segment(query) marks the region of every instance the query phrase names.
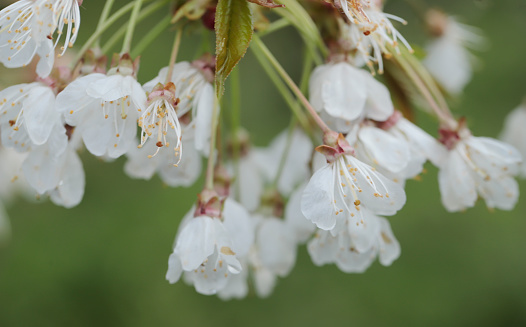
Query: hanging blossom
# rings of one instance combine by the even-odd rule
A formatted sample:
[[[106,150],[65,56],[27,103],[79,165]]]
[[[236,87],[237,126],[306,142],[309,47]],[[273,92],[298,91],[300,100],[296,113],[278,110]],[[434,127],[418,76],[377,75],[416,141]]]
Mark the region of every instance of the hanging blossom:
[[[364,121],[348,134],[346,138],[354,147],[357,158],[375,168],[384,175],[395,181],[402,183],[407,179],[415,177],[422,172],[424,163],[429,160],[437,166],[446,154],[446,148],[434,138],[418,127],[403,117],[399,111],[395,111],[389,119],[383,122]]]
[[[181,160],[183,148],[182,145],[182,129],[178,117],[177,110],[180,99],[175,96],[175,86],[171,81],[164,85],[159,83],[154,87],[152,91],[148,96],[147,106],[146,110],[138,109],[139,114],[138,125],[142,128],[139,148],[142,148],[149,138],[152,137],[155,139],[156,151],[152,154],[148,155],[148,159],[156,156],[163,147],[169,148],[172,147],[174,151],[175,160],[171,160],[173,166],[177,167]],[[168,141],[168,133],[172,134],[175,144]]]
[[[305,217],[324,230],[332,230],[336,227],[341,225],[341,221],[349,215],[360,223],[365,220],[361,209],[363,205],[373,213],[383,215],[393,215],[402,208],[406,201],[406,196],[402,187],[384,176],[368,165],[363,163],[354,157],[354,151],[342,135],[334,132],[325,136],[326,144],[315,149],[326,157],[327,163],[315,172],[304,191],[301,203],[301,210]]]
[[[489,208],[496,208],[504,210],[512,210],[518,200],[519,192],[518,184],[513,177],[519,173],[520,165],[522,160],[519,152],[514,148],[506,143],[490,138],[473,136],[461,121],[457,130],[440,129],[441,142],[448,148],[449,152],[440,165],[439,177],[439,184],[442,202],[445,208],[451,212],[460,211],[473,206],[479,196],[483,198]]]
[[[168,80],[175,85],[175,97],[179,99],[177,110],[177,117],[187,116],[190,121],[187,128],[192,128],[196,130],[194,144],[197,150],[204,154],[208,154],[211,126],[212,112],[214,104],[214,89],[213,85],[215,68],[214,58],[209,56],[204,57],[191,63],[187,62],[181,62],[174,65],[172,73],[169,79],[167,79],[169,68],[165,67],[160,70],[158,76],[144,85],[144,89],[149,92],[159,83],[163,83]]]
[[[286,130],[277,135],[271,142],[268,147],[255,149],[256,159],[260,167],[263,172],[267,183],[271,183],[277,176],[281,164],[283,164],[282,170],[278,180],[277,187],[281,195],[287,196],[302,183],[306,181],[309,175],[309,162],[312,155],[313,149],[312,143],[306,134],[298,128],[291,131]]]
[[[83,1],[79,0],[20,0],[0,11],[0,61],[8,68],[22,67],[28,65],[36,53],[40,58],[36,71],[39,76],[47,77],[50,73],[54,63],[54,50],[63,35],[63,29],[67,25],[66,33],[63,46],[60,55],[64,54],[67,47],[72,47],[76,40],[80,24],[80,14],[79,7]],[[56,40],[52,39],[56,33]]]
[[[110,158],[116,158],[128,152],[136,143],[138,111],[145,111],[146,95],[141,86],[136,80],[138,61],[133,62],[127,53],[122,56],[114,60],[114,66],[107,74],[93,73],[80,77],[67,86],[57,97],[56,105],[58,111],[63,114],[68,125],[76,127],[75,132],[81,135],[88,151],[97,156],[106,156]]]
[[[362,273],[373,263],[378,255],[381,264],[385,266],[390,266],[400,255],[401,251],[400,246],[391,229],[389,222],[384,218],[375,215],[365,208],[362,213],[365,218],[363,224],[356,224],[348,217],[345,228],[334,235],[330,231],[318,230],[315,236],[308,244],[307,248],[313,262],[318,266],[334,263],[343,271],[349,273]]]
[[[316,68],[311,76],[309,84],[310,101],[315,109],[322,114],[329,116],[328,123],[339,132],[348,133],[356,123],[366,118],[378,121],[385,121],[393,114],[394,110],[389,91],[383,84],[379,82],[369,73],[361,69],[355,67],[346,62],[339,62],[322,65]]]
[[[169,258],[169,265],[166,278],[170,283],[176,283],[180,278],[182,273],[185,272],[185,279],[188,283],[193,284],[197,292],[207,295],[215,294],[225,288],[232,275],[239,274],[242,268],[239,258],[247,255],[253,240],[253,232],[248,213],[241,205],[228,198],[224,201],[224,205],[215,192],[210,193],[204,190],[201,194],[199,204],[194,212],[187,215],[180,225],[180,230],[177,235],[173,252]]]
[[[76,151],[79,145],[78,141],[70,141],[73,132],[73,128],[61,124],[55,126],[47,142],[42,145],[36,146],[30,151],[22,165],[22,171],[25,179],[32,188],[41,196],[48,195],[55,204],[70,208],[79,204],[83,198],[85,185],[85,175],[82,163]]]
[[[526,125],[526,104],[522,104],[514,110],[508,114],[505,121],[504,128],[502,132],[500,137],[503,141],[508,143],[515,147],[519,151],[523,158],[526,158],[526,129],[524,128]],[[521,175],[524,179],[526,176],[526,164],[523,162],[521,165]]]
[[[147,142],[141,149],[137,148],[132,148],[126,153],[127,161],[124,168],[125,172],[129,177],[141,179],[150,180],[156,172],[162,181],[167,185],[173,187],[177,187],[181,186],[186,187],[193,185],[200,175],[202,170],[202,161],[201,156],[194,146],[195,138],[194,134],[196,130],[190,129],[182,134],[181,143],[185,143],[185,154],[181,159],[176,169],[173,165],[173,153],[170,151],[161,151],[154,157],[148,157],[143,153],[155,153],[158,149],[157,145],[152,142]],[[166,143],[177,144],[176,136],[172,133],[166,134]]]
[[[402,23],[407,24],[405,20],[393,15],[382,12],[383,5],[381,0],[334,0],[334,5],[342,11],[351,24],[346,28],[344,27],[342,32],[348,34],[348,38],[355,44],[355,48],[362,57],[363,61],[373,70],[373,62],[378,64],[378,69],[379,73],[383,73],[383,55],[389,56],[393,54],[387,46],[393,47],[398,54],[399,52],[399,42],[402,42],[409,51],[413,51],[409,44],[393,25],[390,20],[394,20]]]
[[[55,93],[60,84],[59,80],[65,76],[61,76],[54,79],[50,78],[40,79],[40,81],[27,84],[21,84],[12,86],[5,89],[0,92],[0,119],[1,139],[4,146],[13,148],[20,152],[28,152],[32,147],[46,143],[51,134],[53,129],[58,125],[62,125],[61,114],[55,110]]]
[[[445,90],[452,94],[459,94],[471,79],[473,74],[473,66],[477,61],[475,56],[470,53],[469,49],[480,49],[486,41],[477,28],[459,23],[454,18],[443,13],[437,10],[430,10],[426,16],[426,21],[431,32],[435,38],[426,48],[427,55],[422,62],[433,76]]]
[[[283,198],[277,190],[267,190],[261,201],[262,204],[251,217],[255,233],[255,239],[247,256],[239,258],[243,268],[241,273],[232,277],[224,289],[217,293],[221,299],[244,298],[248,293],[248,284],[252,285],[257,296],[264,298],[270,296],[277,282],[279,277],[286,277],[290,272],[295,264],[298,244],[305,242],[313,233],[316,227],[301,214],[300,207],[300,200],[304,187],[300,187],[292,193],[283,212]]]

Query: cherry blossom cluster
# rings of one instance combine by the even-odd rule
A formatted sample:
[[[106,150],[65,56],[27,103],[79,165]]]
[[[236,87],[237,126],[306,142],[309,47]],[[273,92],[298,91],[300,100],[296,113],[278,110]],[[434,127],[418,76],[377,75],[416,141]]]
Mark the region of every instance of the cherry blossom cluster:
[[[506,143],[491,138],[473,136],[465,118],[456,119],[449,109],[443,92],[459,96],[474,72],[469,49],[478,48],[485,42],[480,32],[432,8],[424,19],[433,38],[422,61],[415,57],[411,46],[394,25],[406,22],[397,16],[383,12],[382,0],[338,0],[302,5],[293,0],[276,3],[255,1],[250,13],[257,22],[250,46],[289,104],[294,115],[289,128],[276,136],[266,148],[252,145],[249,132],[232,123],[227,133],[216,128],[223,116],[223,94],[218,92],[219,58],[205,53],[191,61],[176,61],[184,28],[189,25],[215,29],[211,19],[222,1],[188,1],[174,7],[173,1],[157,0],[141,11],[142,0],[136,0],[110,15],[113,1],[106,1],[97,29],[68,66],[56,64],[55,58],[74,45],[79,32],[81,0],[20,0],[0,11],[0,61],[8,68],[30,66],[35,56],[39,56],[34,80],[4,88],[0,93],[0,240],[10,227],[3,206],[15,193],[34,194],[70,209],[82,201],[86,179],[79,151],[83,149],[107,162],[125,156],[124,171],[129,177],[150,180],[156,173],[164,183],[175,188],[192,186],[204,171],[203,159],[207,160],[204,188],[180,223],[168,262],[167,280],[174,284],[182,278],[200,293],[227,299],[247,297],[251,285],[260,297],[269,297],[279,278],[286,277],[294,268],[298,246],[305,244],[314,265],[334,264],[345,273],[362,273],[377,259],[384,266],[390,266],[400,255],[402,250],[387,218],[396,215],[406,205],[405,183],[422,175],[427,162],[437,167],[441,200],[447,212],[458,212],[473,207],[480,197],[490,209],[513,210],[520,192],[514,176],[526,173],[520,154],[526,155],[526,110],[524,104],[509,115],[502,138]],[[171,59],[153,80],[142,83],[138,81],[139,59],[130,55],[133,32],[141,16],[168,7],[176,30]],[[298,87],[261,40],[267,30],[280,30],[281,21],[271,22],[262,6],[271,7],[274,12],[289,10],[283,19],[298,29],[311,52],[306,61],[303,86]],[[100,44],[101,33],[120,17],[131,10],[121,53],[113,55],[109,66]],[[427,133],[410,118],[411,109],[418,107],[438,118],[436,133]],[[297,14],[310,24],[295,25]],[[169,28],[160,24],[151,31]]]

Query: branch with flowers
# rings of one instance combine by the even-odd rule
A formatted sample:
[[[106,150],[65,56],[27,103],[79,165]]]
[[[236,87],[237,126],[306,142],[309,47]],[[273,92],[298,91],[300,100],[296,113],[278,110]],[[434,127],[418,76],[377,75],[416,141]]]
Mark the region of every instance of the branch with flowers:
[[[19,0],[0,11],[0,61],[8,68],[25,67],[36,61],[36,77],[31,83],[12,85],[0,91],[0,155],[13,182],[2,186],[0,200],[22,189],[70,209],[82,201],[86,180],[79,150],[83,149],[107,162],[125,156],[125,173],[132,178],[149,179],[156,174],[170,187],[191,187],[204,171],[205,185],[179,226],[165,279],[174,284],[183,276],[201,294],[216,294],[224,299],[246,297],[249,283],[262,298],[271,293],[279,277],[286,277],[294,265],[298,246],[304,242],[315,265],[336,264],[343,272],[362,273],[378,258],[381,264],[389,267],[400,255],[400,246],[386,217],[396,215],[406,203],[405,182],[419,177],[428,161],[439,168],[438,178],[443,206],[452,213],[473,207],[480,197],[490,209],[513,210],[520,194],[515,175],[526,175],[520,154],[526,154],[523,141],[516,144],[519,150],[504,142],[485,137],[474,137],[468,127],[468,118],[458,118],[449,110],[448,100],[461,94],[472,73],[469,48],[480,47],[485,41],[478,30],[460,23],[437,9],[428,9],[422,17],[433,39],[423,60],[415,55],[413,48],[395,26],[407,23],[399,17],[383,12],[383,0],[336,0],[332,1],[262,0],[135,0],[114,11],[114,0],[106,1],[95,30],[67,66],[55,61],[74,45],[80,32],[81,6],[90,11],[89,1],[73,0]],[[240,126],[242,84],[237,66],[248,50],[252,52],[291,110],[291,124],[264,149],[252,146],[249,132]],[[304,47],[302,82],[296,83],[269,48],[265,40],[286,27],[294,28]],[[154,79],[142,84],[137,79],[142,51],[166,30],[174,32],[170,59]],[[215,30],[215,54],[203,53],[192,62],[177,60],[188,29]],[[412,120],[412,113],[417,107],[437,119],[438,139],[427,133]],[[522,131],[518,122],[525,120],[522,108],[508,122],[504,139],[513,144]],[[152,15],[162,10],[170,12],[137,41],[135,30]],[[108,52],[117,42],[123,42],[120,54]],[[218,127],[222,119],[230,122],[228,131]],[[102,36],[110,29],[115,31],[105,43]],[[126,24],[118,26],[121,18],[128,17]]]

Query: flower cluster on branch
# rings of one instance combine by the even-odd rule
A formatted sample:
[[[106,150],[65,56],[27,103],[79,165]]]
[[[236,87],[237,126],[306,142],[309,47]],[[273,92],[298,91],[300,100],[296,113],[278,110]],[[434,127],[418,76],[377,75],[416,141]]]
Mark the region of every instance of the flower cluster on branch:
[[[81,5],[87,11],[97,11],[80,0],[20,0],[0,10],[0,61],[8,68],[27,66],[37,73],[29,83],[6,86],[0,93],[0,238],[9,232],[8,221],[2,205],[18,192],[48,198],[56,204],[70,209],[82,201],[86,179],[79,151],[83,149],[107,162],[125,156],[124,172],[132,178],[149,179],[157,173],[165,184],[176,187],[193,185],[205,169],[205,185],[181,222],[168,263],[167,280],[174,284],[182,278],[201,294],[216,294],[223,299],[246,297],[251,284],[259,297],[270,295],[279,277],[286,277],[294,267],[298,245],[306,244],[314,265],[334,264],[346,273],[362,273],[376,260],[388,267],[399,257],[402,250],[387,218],[397,215],[406,203],[405,183],[419,178],[427,161],[439,169],[438,180],[443,205],[448,212],[466,211],[481,197],[491,209],[513,210],[520,192],[514,176],[526,173],[520,154],[526,154],[524,127],[526,112],[523,105],[509,116],[502,138],[518,148],[493,138],[472,136],[466,118],[457,118],[448,108],[448,98],[460,95],[473,74],[472,49],[478,49],[485,41],[480,32],[433,8],[423,18],[432,37],[424,59],[415,56],[413,48],[398,29],[407,22],[383,11],[383,0],[281,1],[213,0],[135,0],[115,11],[112,0],[106,1],[96,29],[66,65],[55,60],[74,44],[80,32]],[[241,88],[236,66],[250,48],[292,111],[290,126],[265,147],[255,147],[250,140],[250,133],[239,125]],[[296,84],[262,40],[289,25],[296,28],[305,45],[302,81]],[[138,80],[139,58],[130,55],[147,46],[167,29],[173,32],[174,41],[169,62],[159,64],[158,76],[144,83]],[[212,28],[215,32],[216,55],[202,53],[191,61],[178,61],[177,54],[186,32]],[[134,32],[140,21],[165,8],[168,16],[154,26],[147,20],[149,33],[139,42],[134,43]],[[412,112],[418,108],[436,118],[436,132],[427,133],[414,121]],[[130,12],[128,22],[101,47],[101,35]],[[108,48],[123,37],[122,49],[107,66]],[[229,114],[226,132],[217,126]],[[224,93],[226,79],[230,77],[232,92]],[[30,66],[36,54],[38,64]]]

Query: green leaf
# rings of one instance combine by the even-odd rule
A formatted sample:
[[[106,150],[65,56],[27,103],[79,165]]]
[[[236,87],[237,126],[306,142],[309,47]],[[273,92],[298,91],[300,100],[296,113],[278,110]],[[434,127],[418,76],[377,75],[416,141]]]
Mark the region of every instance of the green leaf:
[[[217,96],[220,97],[224,92],[224,84],[227,78],[230,73],[247,51],[253,32],[253,21],[251,12],[247,0],[219,0],[217,6],[215,22],[216,40],[216,74],[215,79]]]

